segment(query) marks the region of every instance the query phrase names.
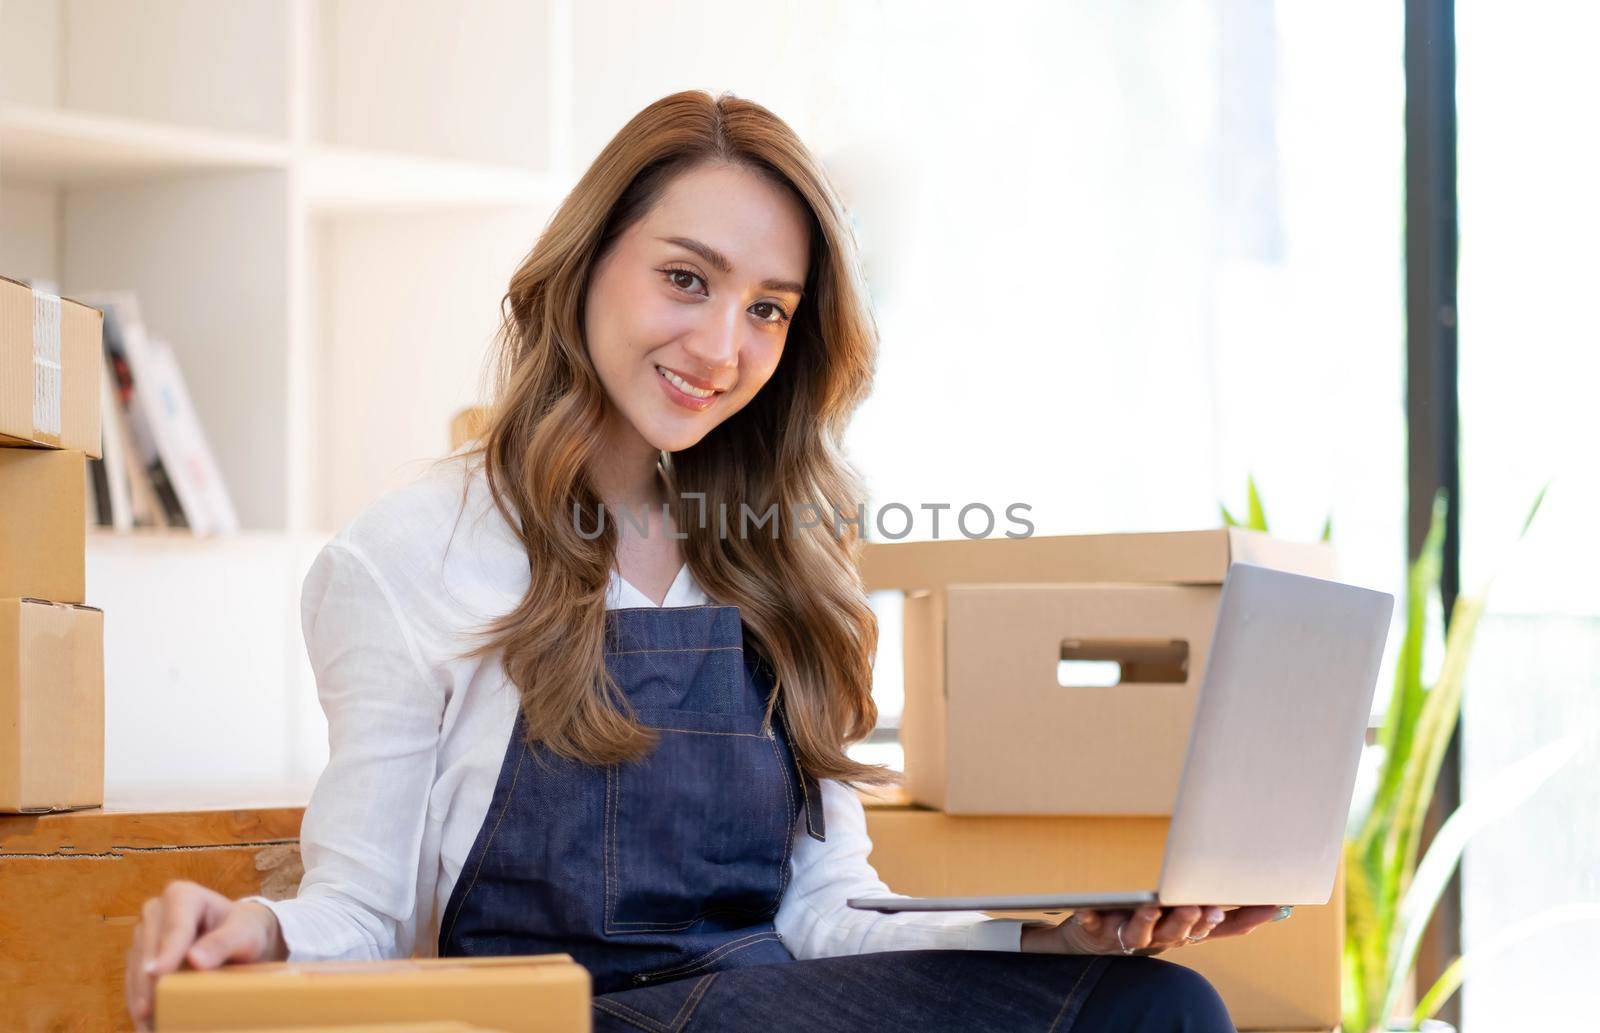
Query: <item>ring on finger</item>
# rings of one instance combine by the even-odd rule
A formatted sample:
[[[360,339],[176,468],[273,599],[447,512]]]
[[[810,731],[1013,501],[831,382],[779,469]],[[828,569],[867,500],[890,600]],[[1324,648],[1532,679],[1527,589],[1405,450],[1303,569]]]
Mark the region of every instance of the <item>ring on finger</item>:
[[[1123,932],[1126,922],[1123,922],[1117,927],[1116,936],[1122,955],[1131,955],[1135,953],[1135,949],[1128,947],[1123,940]]]

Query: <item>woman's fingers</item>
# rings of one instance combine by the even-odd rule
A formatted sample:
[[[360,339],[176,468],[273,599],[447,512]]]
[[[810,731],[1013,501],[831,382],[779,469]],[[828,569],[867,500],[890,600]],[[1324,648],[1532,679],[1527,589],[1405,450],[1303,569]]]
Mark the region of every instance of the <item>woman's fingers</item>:
[[[1225,913],[1222,908],[1215,906],[1192,906],[1187,908],[1173,909],[1177,911],[1193,911],[1196,917],[1190,927],[1180,932],[1181,940],[1175,941],[1175,945],[1181,946],[1209,938],[1212,931],[1222,920]]]
[[[151,1009],[151,1002],[154,977],[146,968],[154,958],[163,922],[164,902],[161,897],[146,899],[141,911],[141,920],[134,930],[133,945],[129,962],[129,992],[128,1003],[131,1015],[139,1027],[147,1030]]]
[[[125,989],[130,1015],[138,1029],[149,1029],[153,1013],[154,987],[160,977],[179,968],[191,946],[202,932],[220,921],[229,903],[223,896],[196,884],[180,880],[169,883],[161,895],[146,900],[141,910],[141,919],[134,931],[133,942],[126,956]]]
[[[1224,920],[1210,933],[1210,938],[1242,935],[1275,918],[1279,909],[1274,905],[1252,905],[1236,908],[1225,913]]]
[[[261,930],[249,911],[242,907],[231,907],[217,926],[197,939],[185,955],[187,961],[196,969],[208,969],[230,961],[255,961],[262,955]]]
[[[1196,906],[1178,906],[1166,910],[1165,914],[1152,931],[1151,938],[1153,944],[1163,946],[1180,946],[1187,942],[1185,939],[1202,917],[1202,909]]]
[[[137,1029],[139,1018],[135,1008],[137,991],[134,974],[139,963],[137,943],[130,945],[125,954],[124,986],[125,1000],[130,1016],[134,1018]]]
[[[1216,906],[1179,906],[1163,909],[1147,904],[1136,911],[1079,909],[1070,920],[1080,927],[1091,948],[1120,953],[1123,946],[1136,951],[1153,952],[1187,945],[1213,936],[1229,913]],[[1122,934],[1120,944],[1117,938],[1119,927]],[[1243,925],[1236,925],[1240,931],[1247,931]]]
[[[1121,953],[1122,947],[1147,954],[1212,939],[1242,935],[1278,917],[1279,909],[1276,905],[1251,905],[1228,910],[1218,906],[1178,906],[1164,909],[1146,904],[1135,911],[1082,909],[1076,910],[1068,922],[1079,927],[1080,949],[1093,953]]]
[[[1117,952],[1116,929],[1132,918],[1132,913],[1125,910],[1109,909],[1105,910],[1079,909],[1068,922],[1079,927],[1074,946],[1075,952],[1098,954]]]
[[[206,902],[200,887],[190,884],[175,882],[169,884],[163,896],[164,901],[163,922],[154,958],[156,974],[164,974],[177,970],[190,946],[199,934]]]
[[[1154,931],[1162,913],[1159,907],[1152,905],[1144,905],[1135,911],[1123,927],[1119,945],[1134,950],[1140,950],[1160,946],[1153,943]]]

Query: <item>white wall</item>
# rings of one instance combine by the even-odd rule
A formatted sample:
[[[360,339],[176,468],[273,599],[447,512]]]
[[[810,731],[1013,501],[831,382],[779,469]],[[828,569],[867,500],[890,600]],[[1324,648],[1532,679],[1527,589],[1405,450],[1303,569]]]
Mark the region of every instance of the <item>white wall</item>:
[[[385,487],[415,472],[408,462],[448,452],[448,423],[455,413],[479,399],[480,374],[498,323],[499,302],[514,269],[538,234],[545,214],[533,209],[488,209],[483,211],[340,217],[321,221],[316,234],[319,335],[311,366],[314,525],[332,530],[342,526]]]
[[[66,0],[61,9],[62,61],[73,73],[65,77],[61,103],[77,109],[144,119],[156,118],[197,127],[281,137],[288,135],[289,6],[279,0],[145,0]]]
[[[106,783],[108,796],[136,797],[141,788],[190,786],[202,792],[229,785],[278,785],[307,788],[327,761],[326,724],[318,704],[299,622],[300,584],[321,543],[320,536],[246,535],[232,538],[195,540],[179,534],[154,538],[95,533],[89,538],[86,598],[105,613]]]
[[[550,153],[547,69],[549,3],[524,0],[461,4],[422,0],[339,0],[312,7],[319,46],[310,114],[312,137],[326,142],[544,169]]]

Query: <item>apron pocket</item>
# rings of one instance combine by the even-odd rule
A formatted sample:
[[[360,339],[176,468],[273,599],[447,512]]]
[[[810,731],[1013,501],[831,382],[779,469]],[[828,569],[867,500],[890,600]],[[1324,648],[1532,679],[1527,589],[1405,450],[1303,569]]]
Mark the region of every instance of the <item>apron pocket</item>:
[[[786,884],[797,796],[791,774],[773,735],[762,727],[762,713],[718,713],[637,707],[637,718],[659,731],[659,745],[641,762],[607,767],[604,865],[605,873],[604,929],[609,933],[682,930],[709,916],[756,921],[773,916]]]
[[[794,959],[787,949],[781,946],[768,946],[755,954],[752,962],[738,956],[762,944],[781,944],[782,936],[775,931],[769,930],[741,936],[723,943],[681,964],[636,975],[633,980],[638,986],[653,982],[679,980],[716,965],[720,969],[743,967],[749,964],[770,964]]]

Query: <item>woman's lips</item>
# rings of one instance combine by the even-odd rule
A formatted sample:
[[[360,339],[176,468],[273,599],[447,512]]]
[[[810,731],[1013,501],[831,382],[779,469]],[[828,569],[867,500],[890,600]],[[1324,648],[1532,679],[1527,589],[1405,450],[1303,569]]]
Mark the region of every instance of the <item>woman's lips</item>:
[[[688,394],[679,388],[666,377],[661,368],[656,367],[656,379],[669,399],[675,403],[691,411],[700,412],[710,407],[716,400],[721,392],[705,397],[700,397]]]

